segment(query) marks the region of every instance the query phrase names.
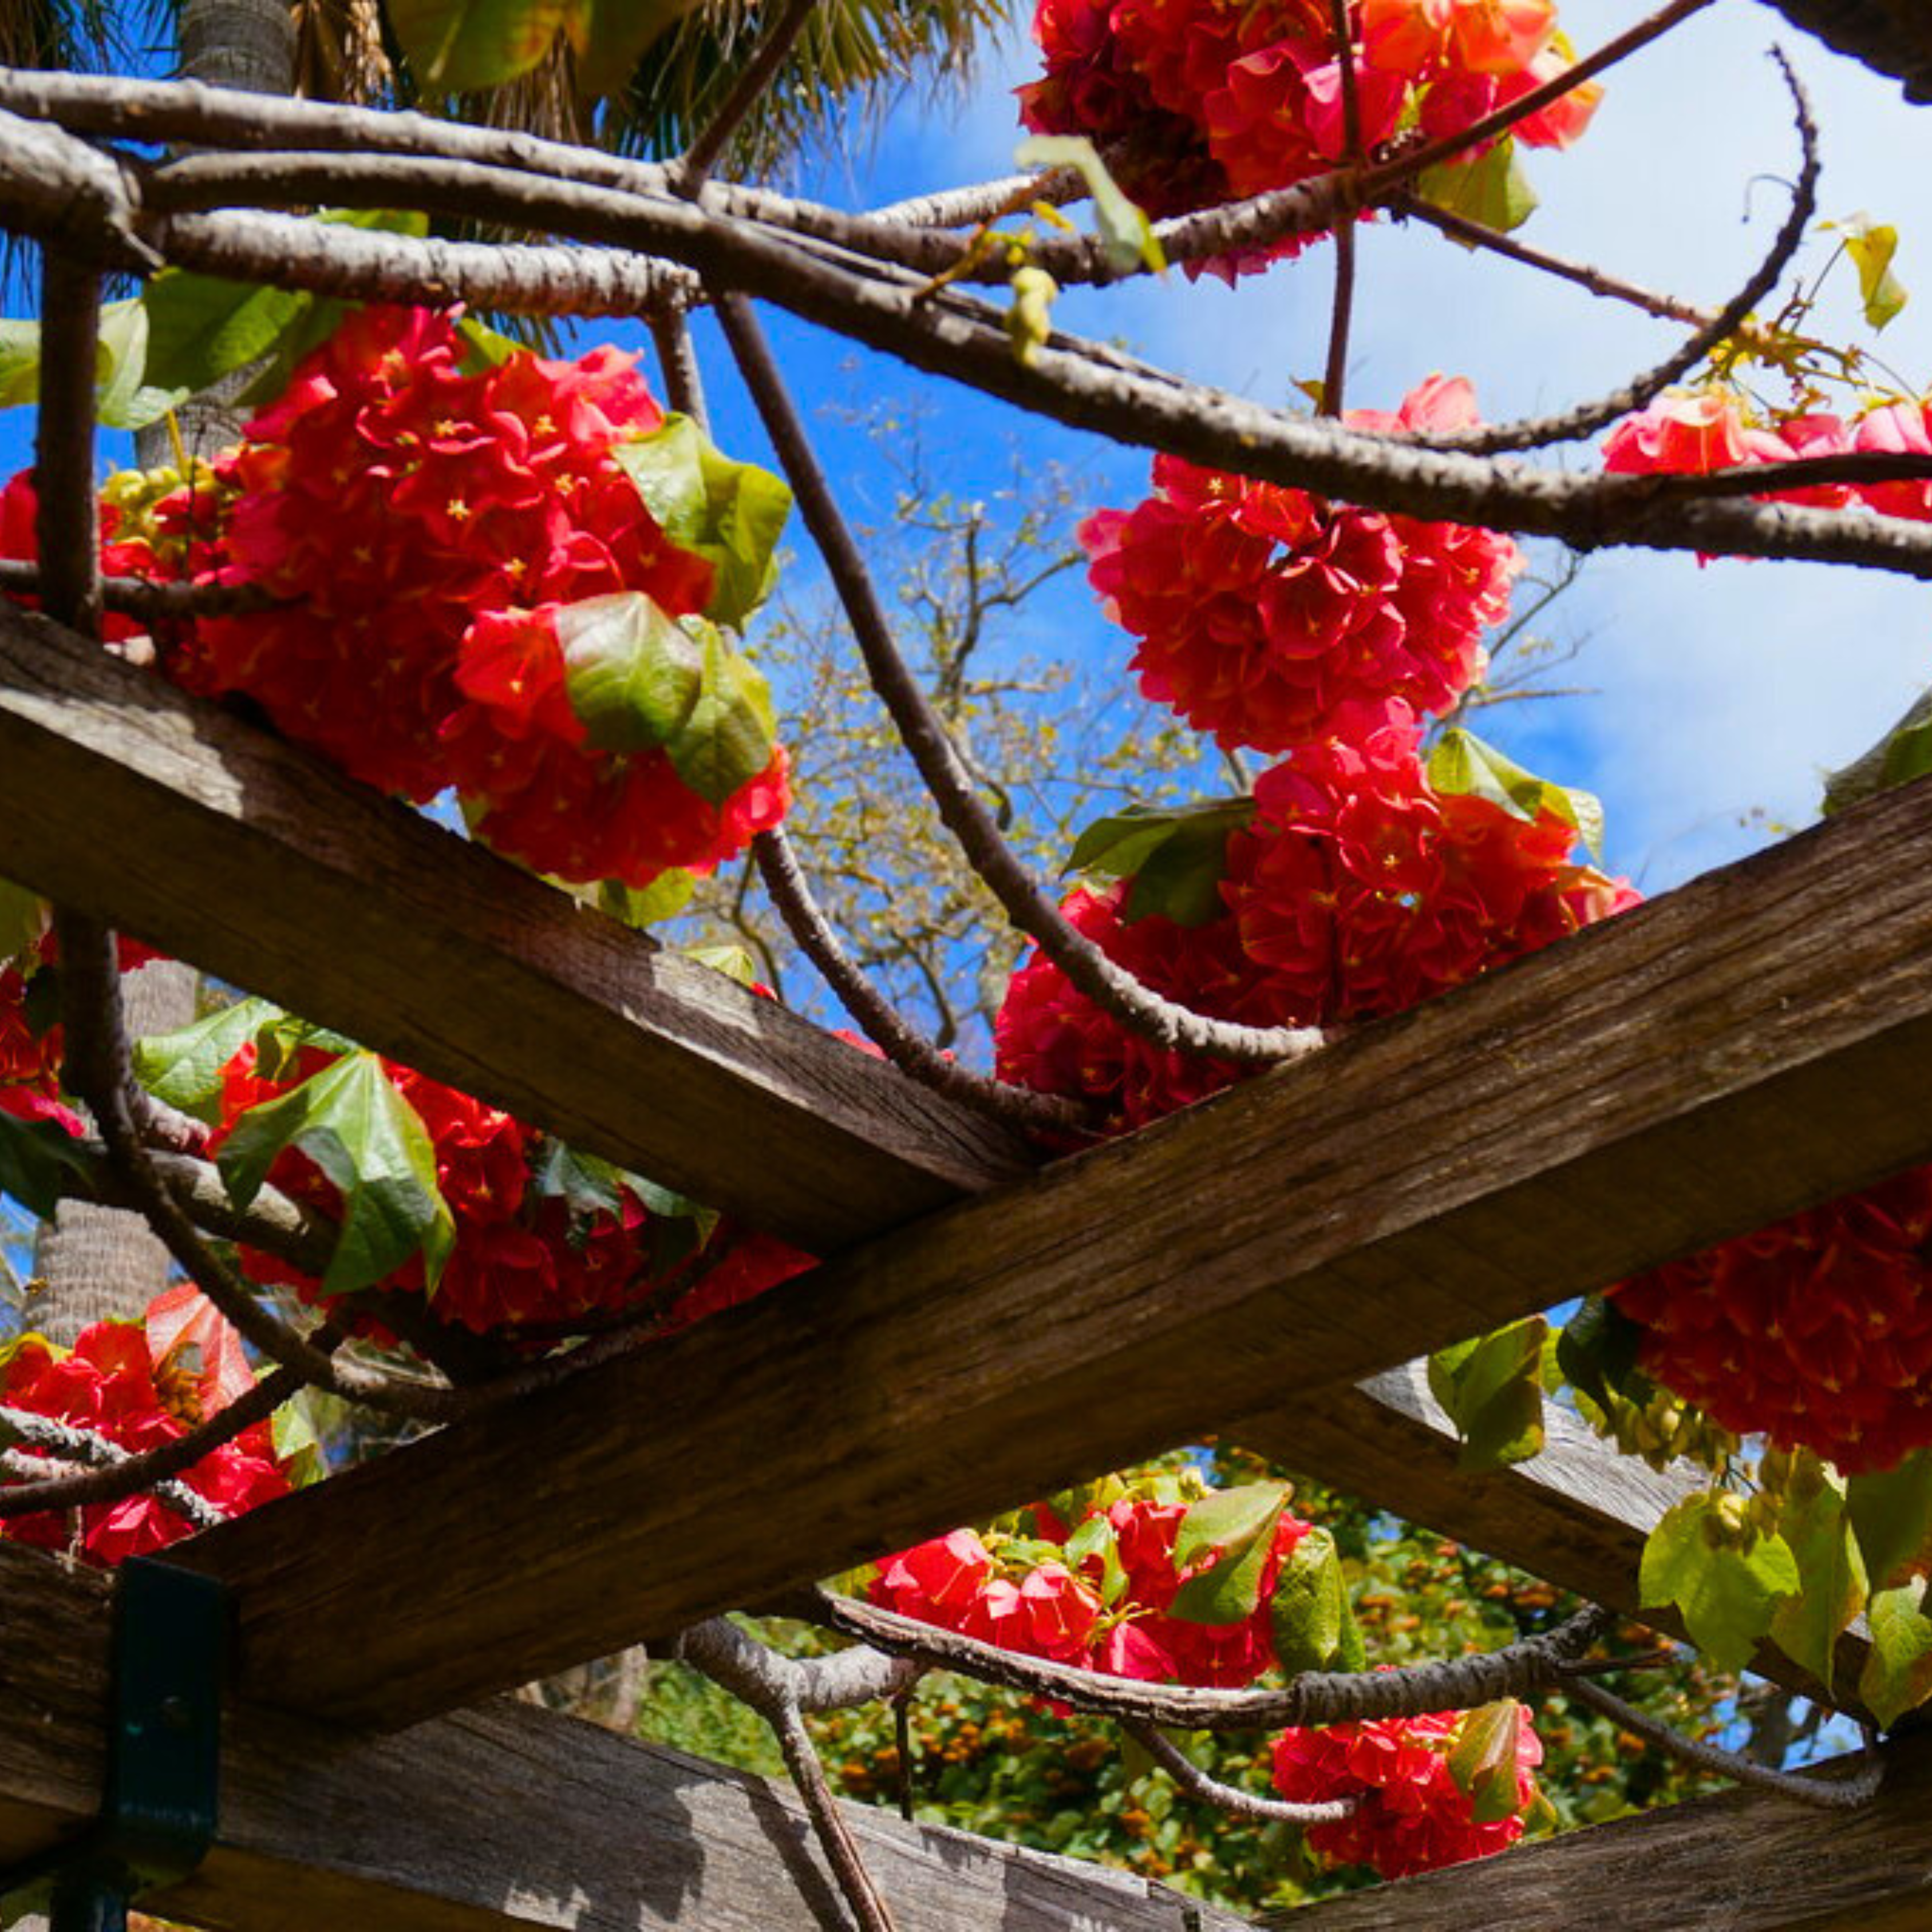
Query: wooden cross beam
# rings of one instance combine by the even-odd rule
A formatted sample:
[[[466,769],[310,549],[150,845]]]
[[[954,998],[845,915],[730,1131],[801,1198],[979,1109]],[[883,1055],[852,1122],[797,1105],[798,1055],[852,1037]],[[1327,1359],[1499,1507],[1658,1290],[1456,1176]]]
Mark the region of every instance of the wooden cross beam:
[[[734,982],[621,927],[313,758],[0,599],[0,874],[116,922],[185,959],[705,1201],[822,1252],[1028,1169],[1032,1158],[1007,1135]]]
[[[844,1922],[831,1881],[791,1790],[505,1700],[386,1738],[358,1738],[323,1724],[244,1707],[226,1720],[220,1834],[206,1864],[188,1882],[143,1902],[155,1912],[227,1932],[814,1932]],[[94,1573],[68,1571],[38,1552],[0,1544],[0,1870],[82,1827],[100,1804],[106,1717],[108,1582]],[[1238,1932],[1239,1922],[1126,1874],[1006,1846],[851,1804],[848,1821],[904,1932]]]
[[[1932,846],[1932,787],[1904,790],[1156,1126],[857,1246],[775,1295],[474,1426],[457,1427],[196,1541],[188,1558],[230,1579],[241,1595],[245,1681],[254,1696],[371,1724],[405,1722],[784,1587],[1268,1408],[1279,1408],[1932,1156],[1932,905],[1909,858]]]
[[[758,1360],[772,1397],[743,1426],[782,1444],[817,1408],[831,1455],[852,1441],[844,1390],[885,1460],[868,1478],[846,1468],[824,1506],[830,1523],[864,1497],[880,1544],[1004,1505],[1103,1459],[1128,1457],[1249,1410],[1273,1420],[1234,1432],[1371,1500],[1613,1603],[1658,1505],[1631,1466],[1617,1466],[1612,1513],[1574,1457],[1476,1482],[1454,1473],[1440,1431],[1328,1381],[1772,1216],[1925,1154],[1914,1088],[1924,1065],[1925,919],[1897,852],[1927,838],[1932,806],[1906,793],[1201,1111],[938,1222],[797,1290],[698,1348],[727,1391]],[[631,1163],[813,1239],[864,1236],[1012,1171],[1012,1150],[972,1120],[765,1003],[650,947],[220,711],[188,699],[40,621],[0,610],[0,871],[35,882]],[[634,1566],[584,1576],[597,1508],[626,1520],[631,1502],[565,1502],[555,1643],[539,1660],[505,1624],[460,1688],[419,1678],[429,1710],[833,1564],[833,1545],[719,1530],[728,1476],[691,1499],[702,1529],[650,1600],[624,1609]],[[683,1358],[580,1388],[584,1460],[613,1462],[614,1492],[666,1466],[710,1470],[728,1393],[682,1431],[639,1424]],[[520,1419],[490,1483],[524,1492],[575,1424]],[[420,1457],[383,1479],[372,1520],[406,1564],[422,1553],[409,1525]],[[760,1549],[730,1595],[707,1599],[697,1570],[721,1533]],[[953,1353],[964,1398],[1019,1385],[977,1414],[920,1414]],[[250,1619],[272,1658],[274,1628],[302,1649],[271,1594]],[[386,1685],[394,1631],[370,1655],[365,1687]],[[932,1444],[915,1483],[897,1479],[909,1442]],[[766,1521],[792,1520],[804,1498],[782,1490]],[[280,1681],[298,1702],[314,1658]],[[1029,1249],[1041,1251],[1041,1294],[1026,1289]],[[442,1508],[465,1515],[460,1470]],[[1111,1432],[1076,1441],[1090,1411]],[[352,1642],[330,1668],[358,1674]]]

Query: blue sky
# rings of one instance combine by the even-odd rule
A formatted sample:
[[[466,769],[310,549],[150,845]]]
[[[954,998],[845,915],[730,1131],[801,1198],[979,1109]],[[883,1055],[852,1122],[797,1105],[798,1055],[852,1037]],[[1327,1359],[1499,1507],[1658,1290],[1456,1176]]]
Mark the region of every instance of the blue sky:
[[[1612,553],[1597,557],[1551,619],[1552,628],[1588,639],[1576,674],[1594,697],[1492,712],[1484,728],[1551,776],[1600,791],[1610,813],[1610,859],[1653,891],[1762,843],[1765,824],[1802,824],[1814,815],[1820,772],[1862,751],[1932,676],[1932,592],[1874,573]],[[1613,74],[1598,122],[1575,151],[1529,158],[1543,204],[1525,238],[1707,304],[1722,302],[1748,276],[1785,212],[1796,147],[1787,100],[1766,52],[1778,40],[1796,56],[1823,129],[1825,216],[1866,210],[1901,230],[1898,270],[1908,286],[1932,272],[1932,112],[1907,108],[1895,87],[1798,34],[1755,0],[1724,0]],[[1382,226],[1365,234],[1350,394],[1357,403],[1386,406],[1433,369],[1468,374],[1492,417],[1541,411],[1600,393],[1668,352],[1673,328],[1509,264],[1466,254],[1430,233]],[[1066,298],[1060,314],[1087,332],[1123,338],[1155,359],[1257,397],[1291,402],[1294,380],[1319,373],[1325,342],[1330,263],[1321,248],[1235,290],[1183,279]],[[956,457],[962,490],[1001,475],[1005,437],[1015,434],[1076,468],[1099,502],[1130,502],[1144,490],[1146,458],[1024,418],[971,392],[929,380],[778,317],[773,328],[802,392],[845,397],[862,382],[931,399]],[[810,171],[810,188],[857,205],[1000,173],[1012,165],[1012,87],[1029,75],[1030,47],[1016,36],[958,107],[917,103],[895,117],[870,158]],[[1915,389],[1932,386],[1932,281],[1876,345]],[[1610,0],[1567,0],[1564,20],[1580,47],[1608,38],[1641,11]],[[1126,644],[1090,605],[1070,608],[1067,648],[1125,664]],[[757,439],[712,354],[714,400],[723,436],[746,451]],[[1820,320],[1834,334],[1863,332],[1842,265]],[[830,460],[862,489],[868,461],[862,446],[829,429]],[[1815,271],[1831,251],[1820,240],[1802,258]],[[1588,464],[1587,445],[1559,460]]]

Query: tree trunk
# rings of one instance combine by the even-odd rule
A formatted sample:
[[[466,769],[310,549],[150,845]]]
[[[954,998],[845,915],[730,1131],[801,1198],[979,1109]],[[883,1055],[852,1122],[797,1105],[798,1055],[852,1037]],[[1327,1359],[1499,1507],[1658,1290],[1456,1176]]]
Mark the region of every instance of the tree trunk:
[[[28,1318],[50,1340],[70,1344],[81,1329],[98,1320],[136,1316],[166,1286],[170,1258],[139,1216],[67,1202],[40,1233],[36,1264],[44,1292]],[[180,70],[183,77],[254,92],[287,94],[293,86],[295,25],[288,0],[184,0],[179,20]],[[192,966],[172,961],[153,962],[123,982],[130,1036],[164,1032],[188,1024],[195,1016],[197,975]],[[246,376],[190,400],[178,412],[181,434],[190,454],[202,455],[238,439],[241,423],[231,400]],[[137,461],[148,468],[173,463],[173,444],[164,426],[143,431],[136,440]]]

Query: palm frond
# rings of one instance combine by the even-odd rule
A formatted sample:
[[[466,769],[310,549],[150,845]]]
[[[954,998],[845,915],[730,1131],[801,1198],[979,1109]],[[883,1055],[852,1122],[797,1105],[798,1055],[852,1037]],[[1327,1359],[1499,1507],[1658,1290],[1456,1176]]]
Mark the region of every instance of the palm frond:
[[[781,67],[758,112],[748,118],[728,154],[728,172],[768,175],[796,158],[807,145],[832,144],[876,126],[885,108],[922,74],[940,87],[964,85],[982,39],[1012,17],[1018,0],[822,0],[793,51]],[[756,0],[713,0],[680,22],[647,52],[627,90],[607,104],[601,132],[605,143],[620,152],[658,158],[676,154],[710,122],[775,10]]]

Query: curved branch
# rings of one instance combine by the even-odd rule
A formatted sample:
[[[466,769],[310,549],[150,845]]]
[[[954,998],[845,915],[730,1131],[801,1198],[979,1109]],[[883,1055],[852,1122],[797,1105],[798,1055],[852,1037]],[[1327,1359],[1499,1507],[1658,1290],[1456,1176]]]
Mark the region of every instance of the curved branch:
[[[1229,1813],[1262,1822],[1281,1822],[1299,1826],[1342,1822],[1358,1810],[1360,1800],[1352,1796],[1327,1802],[1298,1803],[1267,1798],[1216,1780],[1197,1765],[1156,1726],[1130,1719],[1123,1726],[1172,1780],[1191,1795]]]
[[[1582,1654],[1616,1622],[1613,1613],[1592,1607],[1547,1632],[1489,1653],[1388,1670],[1302,1673],[1280,1689],[1240,1691],[1196,1689],[1148,1684],[1022,1655],[859,1601],[820,1591],[815,1610],[831,1627],[886,1652],[1106,1715],[1162,1726],[1223,1730],[1308,1726],[1472,1708],[1508,1696],[1531,1696],[1564,1684],[1562,1665]]]
[[[946,1056],[908,1022],[876,989],[850,956],[814,897],[789,839],[780,827],[756,835],[752,848],[760,875],[787,929],[867,1036],[908,1075],[995,1118],[1032,1128],[1077,1131],[1090,1118],[1078,1102],[988,1078]]]
[[[1553,416],[1448,434],[1413,433],[1391,438],[1435,448],[1489,455],[1543,447],[1556,442],[1580,440],[1639,410],[1699,364],[1743,327],[1757,305],[1774,288],[1803,242],[1816,212],[1816,191],[1820,172],[1817,131],[1806,92],[1782,52],[1773,51],[1793,100],[1803,158],[1790,208],[1762,264],[1737,294],[1664,361],[1606,397]]]
[[[1076,929],[1038,891],[980,798],[947,730],[901,655],[865,562],[833,496],[754,314],[742,297],[725,294],[714,301],[718,320],[844,605],[874,688],[885,704],[946,826],[1015,925],[1032,938],[1083,994],[1126,1025],[1166,1048],[1255,1062],[1297,1058],[1322,1043],[1318,1029],[1249,1028],[1201,1016],[1149,990]]]
[[[1864,1806],[1876,1795],[1883,1780],[1885,1766],[1873,1748],[1876,1739],[1868,1726],[1864,1729],[1869,1762],[1859,1773],[1845,1779],[1828,1780],[1774,1769],[1713,1744],[1685,1736],[1588,1679],[1572,1678],[1563,1687],[1565,1695],[1604,1715],[1639,1737],[1696,1767],[1740,1783],[1758,1786],[1821,1808],[1848,1810]]]

